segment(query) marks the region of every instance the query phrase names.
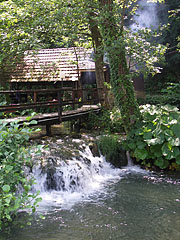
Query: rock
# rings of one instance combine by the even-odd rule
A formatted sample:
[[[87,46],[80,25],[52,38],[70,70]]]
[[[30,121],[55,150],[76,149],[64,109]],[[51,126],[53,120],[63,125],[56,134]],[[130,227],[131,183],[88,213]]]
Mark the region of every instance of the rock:
[[[120,145],[118,143],[118,148],[116,150],[109,154],[109,153],[107,154],[106,152],[102,152],[102,153],[105,157],[108,162],[109,162],[114,166],[120,168],[127,165],[128,164],[128,160],[126,155],[126,151],[122,149]],[[93,156],[96,157],[100,157],[99,148],[98,149],[98,144],[94,142],[93,142],[89,144],[89,147],[91,151]]]
[[[93,143],[93,142],[89,144],[89,149],[91,150],[93,157],[100,157],[100,155],[97,143]]]
[[[47,174],[46,180],[45,183],[45,188],[48,190],[64,191],[65,189],[65,183],[63,177],[63,172],[59,171],[57,175],[56,170],[57,169],[48,169]]]
[[[105,156],[107,162],[109,162],[114,166],[120,168],[125,166],[128,164],[128,160],[126,155],[126,151],[121,147],[121,144],[117,138],[113,136],[104,136],[99,140],[98,145],[99,149],[102,155]]]
[[[91,161],[87,158],[84,157],[83,160],[86,165],[89,166],[91,165]]]
[[[111,156],[110,157],[109,162],[114,166],[120,168],[126,166],[127,166],[128,162],[127,156],[126,155],[126,151],[124,150],[119,146],[118,151],[116,152]]]

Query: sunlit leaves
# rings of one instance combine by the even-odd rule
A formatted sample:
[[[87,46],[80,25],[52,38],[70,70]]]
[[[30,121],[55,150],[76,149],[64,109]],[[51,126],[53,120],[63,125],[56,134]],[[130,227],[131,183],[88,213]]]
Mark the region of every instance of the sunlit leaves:
[[[3,191],[7,193],[10,191],[10,186],[8,185],[4,185],[2,188]]]
[[[10,1],[5,1],[0,4],[0,8],[1,12],[0,16],[2,29],[0,29],[1,37],[0,37],[3,53],[0,58],[2,63],[6,63],[3,61],[10,58],[12,63],[13,56],[22,55],[25,50],[30,49],[44,47],[57,47],[66,46],[74,44],[77,45],[84,42],[90,42],[91,40],[90,33],[88,28],[90,12],[93,12],[97,25],[101,25],[103,14],[99,12],[98,5],[99,1],[95,0],[91,1],[77,0],[66,1],[60,0],[45,0],[27,0],[23,1],[9,0]],[[148,46],[149,42],[145,43],[145,38],[141,36],[138,40],[128,34],[126,37],[127,43],[127,52],[134,63],[141,63],[146,64],[151,73],[160,71],[157,67],[153,69],[154,62],[157,62],[159,56],[163,54],[164,50],[157,48],[148,50]],[[137,7],[133,7],[137,0],[130,1],[111,1],[115,5],[112,9],[117,25],[120,29],[123,22],[121,22],[123,12],[120,10],[124,7],[130,12],[128,9],[132,10],[130,14],[134,14]],[[156,57],[152,56],[156,53]],[[144,61],[141,60],[144,56]]]
[[[158,44],[152,44],[151,41],[153,34],[150,29],[143,29],[136,32],[132,32],[128,31],[125,40],[126,44],[126,51],[128,58],[129,63],[129,67],[135,70],[136,71],[152,73],[159,73],[162,69],[155,64],[161,60],[165,59],[164,58],[164,54],[166,50],[166,47],[162,45]],[[134,67],[137,66],[137,68]]]

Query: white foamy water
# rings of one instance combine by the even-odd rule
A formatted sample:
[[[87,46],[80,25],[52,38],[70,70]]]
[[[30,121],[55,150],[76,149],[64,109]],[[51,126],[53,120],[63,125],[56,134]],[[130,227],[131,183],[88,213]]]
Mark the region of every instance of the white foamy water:
[[[94,158],[88,146],[84,151],[85,152],[80,152],[80,156],[81,156],[79,160],[76,159],[64,161],[59,162],[55,172],[51,173],[51,183],[48,178],[48,173],[41,170],[39,166],[34,167],[33,174],[36,180],[36,185],[34,186],[34,190],[39,190],[42,201],[39,205],[39,211],[56,206],[67,209],[71,208],[74,204],[80,201],[88,201],[90,196],[100,194],[103,192],[104,195],[108,185],[119,181],[124,174],[125,173],[123,169],[114,168],[107,162],[103,156]],[[50,189],[49,185],[52,187]]]

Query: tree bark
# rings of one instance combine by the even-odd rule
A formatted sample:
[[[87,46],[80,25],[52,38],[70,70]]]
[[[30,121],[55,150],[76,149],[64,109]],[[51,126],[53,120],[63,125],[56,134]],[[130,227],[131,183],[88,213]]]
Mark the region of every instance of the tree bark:
[[[90,13],[89,24],[89,28],[91,32],[92,40],[94,44],[95,58],[96,79],[97,88],[99,89],[98,91],[98,95],[99,99],[104,99],[104,102],[105,106],[108,106],[107,91],[107,89],[104,83],[105,82],[104,69],[104,63],[103,59],[104,53],[103,48],[102,37],[99,29],[96,22],[93,19],[93,13]]]
[[[121,24],[120,28],[116,23],[116,19],[113,13],[113,0],[99,0],[101,11],[101,29],[102,35],[104,42],[105,47],[108,54],[110,64],[111,80],[112,89],[114,94],[115,100],[117,105],[120,110],[125,130],[127,133],[131,128],[133,115],[137,120],[140,116],[140,113],[135,96],[133,85],[130,76],[131,76],[127,65],[125,49],[124,36],[124,28],[125,8],[127,0],[122,1],[123,6],[122,10],[121,19]]]

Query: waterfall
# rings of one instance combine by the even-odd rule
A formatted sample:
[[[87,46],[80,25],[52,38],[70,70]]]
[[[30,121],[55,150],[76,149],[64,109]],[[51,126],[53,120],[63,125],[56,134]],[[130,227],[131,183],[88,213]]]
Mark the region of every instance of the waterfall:
[[[131,167],[134,165],[130,156],[129,152],[127,150],[126,155],[128,161],[128,165],[126,166]]]
[[[42,202],[40,202],[39,211],[45,211],[49,208],[53,207],[57,208],[58,207],[67,209],[71,208],[75,204],[82,201],[92,201],[93,198],[105,198],[108,194],[109,185],[111,185],[118,182],[129,174],[138,173],[146,174],[145,171],[132,164],[129,154],[127,152],[128,166],[123,168],[116,168],[106,161],[105,157],[99,156],[98,152],[91,152],[90,147],[95,138],[92,135],[82,134],[80,138],[72,138],[68,136],[62,138],[49,138],[38,142],[35,146],[36,149],[37,144],[41,144],[42,147],[40,156],[33,155],[33,166],[29,171],[28,175],[30,174],[35,180],[36,184],[32,187],[32,192],[40,191],[40,197],[42,197]]]
[[[79,151],[79,157],[69,160],[64,161],[60,160],[54,161],[51,158],[51,164],[45,169],[39,164],[33,167],[32,172],[33,176],[36,180],[36,183],[33,188],[33,191],[40,191],[40,196],[43,198],[42,203],[40,203],[40,208],[43,207],[55,206],[59,205],[64,208],[69,208],[75,203],[83,199],[84,200],[88,201],[89,196],[95,193],[100,192],[99,189],[103,192],[104,187],[108,182],[110,183],[119,181],[120,177],[120,169],[116,169],[107,162],[103,156],[97,157],[93,157],[93,156],[88,146],[84,151]]]

